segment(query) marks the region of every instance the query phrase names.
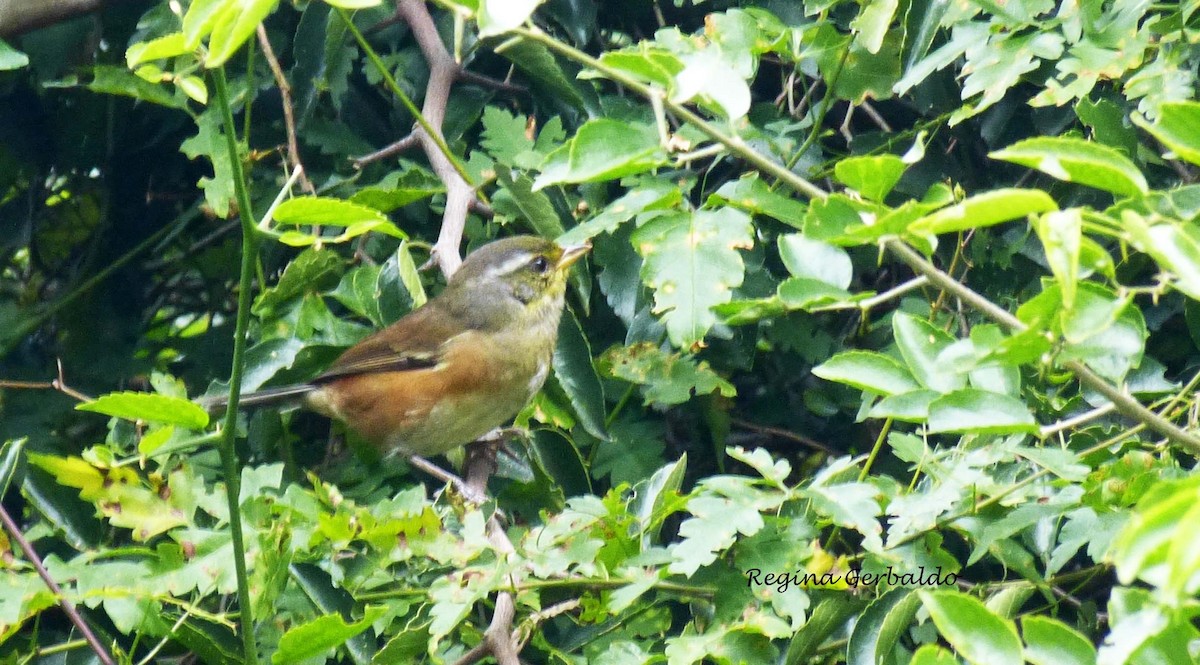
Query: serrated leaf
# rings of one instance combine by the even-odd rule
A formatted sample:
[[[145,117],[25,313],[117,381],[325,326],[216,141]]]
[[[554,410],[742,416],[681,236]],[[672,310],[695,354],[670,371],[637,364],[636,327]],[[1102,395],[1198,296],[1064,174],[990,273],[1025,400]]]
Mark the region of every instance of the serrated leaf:
[[[119,392],[102,396],[92,401],[78,404],[75,410],[92,412],[134,421],[140,420],[173,424],[196,430],[207,428],[209,418],[207,412],[197,404],[184,399],[151,393],[129,392]]]
[[[679,353],[667,354],[655,345],[644,342],[626,347],[619,347],[608,352],[605,357],[613,376],[644,386],[645,403],[666,406],[684,403],[694,395],[702,395],[716,391],[727,397],[735,395],[734,387],[714,372],[704,360],[698,363],[693,359]]]
[[[1134,163],[1119,151],[1103,145],[1071,137],[1037,137],[1021,141],[1001,150],[989,154],[991,158],[1010,162],[1036,169],[1063,181],[1074,182],[1104,190],[1120,196],[1136,196],[1148,192],[1148,185],[1144,176]]]
[[[774,190],[755,173],[750,173],[736,180],[725,183],[708,199],[708,205],[713,206],[720,201],[752,213],[766,215],[791,226],[798,228],[802,227],[808,208],[806,204]]]
[[[699,345],[717,318],[711,307],[731,300],[732,289],[741,285],[744,277],[744,264],[738,249],[747,249],[753,246],[753,229],[749,216],[730,207],[717,210],[700,210],[690,214],[672,214],[659,217],[634,232],[632,242],[644,259],[642,270],[643,281],[655,291],[654,313],[661,314],[672,342],[680,348],[689,349]]]

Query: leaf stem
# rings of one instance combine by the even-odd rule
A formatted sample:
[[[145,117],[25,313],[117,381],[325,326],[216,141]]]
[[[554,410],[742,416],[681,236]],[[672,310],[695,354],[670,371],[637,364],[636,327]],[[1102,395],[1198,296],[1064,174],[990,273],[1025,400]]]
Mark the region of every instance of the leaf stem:
[[[239,210],[242,232],[242,252],[239,278],[238,301],[228,402],[222,437],[218,447],[225,477],[226,500],[228,505],[239,610],[239,623],[242,636],[244,663],[256,665],[258,660],[245,556],[245,546],[240,513],[240,466],[235,446],[237,415],[240,397],[251,302],[251,285],[257,248],[256,227],[239,149],[224,69],[219,67],[211,70],[218,108],[221,112],[232,178]]]

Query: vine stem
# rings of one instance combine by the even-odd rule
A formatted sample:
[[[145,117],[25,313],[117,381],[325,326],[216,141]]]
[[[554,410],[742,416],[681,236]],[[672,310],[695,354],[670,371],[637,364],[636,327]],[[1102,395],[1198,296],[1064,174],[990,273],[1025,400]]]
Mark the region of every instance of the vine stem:
[[[245,546],[240,513],[240,466],[235,447],[236,426],[245,356],[247,331],[249,322],[251,285],[257,248],[256,228],[240,155],[224,69],[219,67],[211,71],[217,105],[221,112],[231,172],[242,230],[242,252],[239,279],[238,301],[229,392],[222,437],[218,447],[225,477],[226,500],[228,507],[239,608],[239,627],[242,637],[244,662],[250,665],[257,665],[258,661],[245,555]]]
[[[1073,373],[1083,385],[1099,393],[1112,402],[1118,412],[1141,423],[1185,448],[1194,454],[1200,455],[1200,438],[1180,428],[1163,416],[1147,408],[1127,393],[1110,383],[1077,360],[1068,360],[1061,364]],[[884,240],[883,246],[918,273],[927,277],[932,284],[950,293],[983,313],[989,318],[1016,332],[1026,331],[1028,327],[1015,316],[940,270],[916,251],[897,238]]]
[[[656,103],[660,102],[669,111],[732,151],[759,170],[777,178],[796,191],[810,198],[825,199],[828,193],[792,171],[785,166],[750,148],[740,136],[724,132],[682,104],[670,100],[663,91],[645,84],[603,63],[584,52],[556,40],[537,28],[515,28],[511,33],[541,44],[550,50],[601,72],[604,76],[613,80]]]

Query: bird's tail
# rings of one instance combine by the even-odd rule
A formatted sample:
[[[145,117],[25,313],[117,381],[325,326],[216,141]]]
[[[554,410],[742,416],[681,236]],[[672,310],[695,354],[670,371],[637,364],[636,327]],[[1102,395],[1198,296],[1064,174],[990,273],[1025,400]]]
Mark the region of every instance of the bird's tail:
[[[299,403],[305,396],[314,390],[316,386],[309,384],[296,384],[242,394],[239,400],[239,408],[248,408]],[[228,403],[228,395],[219,395],[199,400],[208,412],[213,413],[224,411]]]

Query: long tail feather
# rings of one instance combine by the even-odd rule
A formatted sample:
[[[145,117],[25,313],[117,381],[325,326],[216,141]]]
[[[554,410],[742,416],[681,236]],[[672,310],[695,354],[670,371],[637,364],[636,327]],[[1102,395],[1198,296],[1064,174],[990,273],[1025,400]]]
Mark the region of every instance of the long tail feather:
[[[239,401],[239,408],[247,408],[298,403],[316,387],[310,384],[297,384],[253,392],[242,395]],[[226,395],[220,395],[202,400],[203,405],[209,412],[219,412],[224,410],[227,405],[228,399]]]

